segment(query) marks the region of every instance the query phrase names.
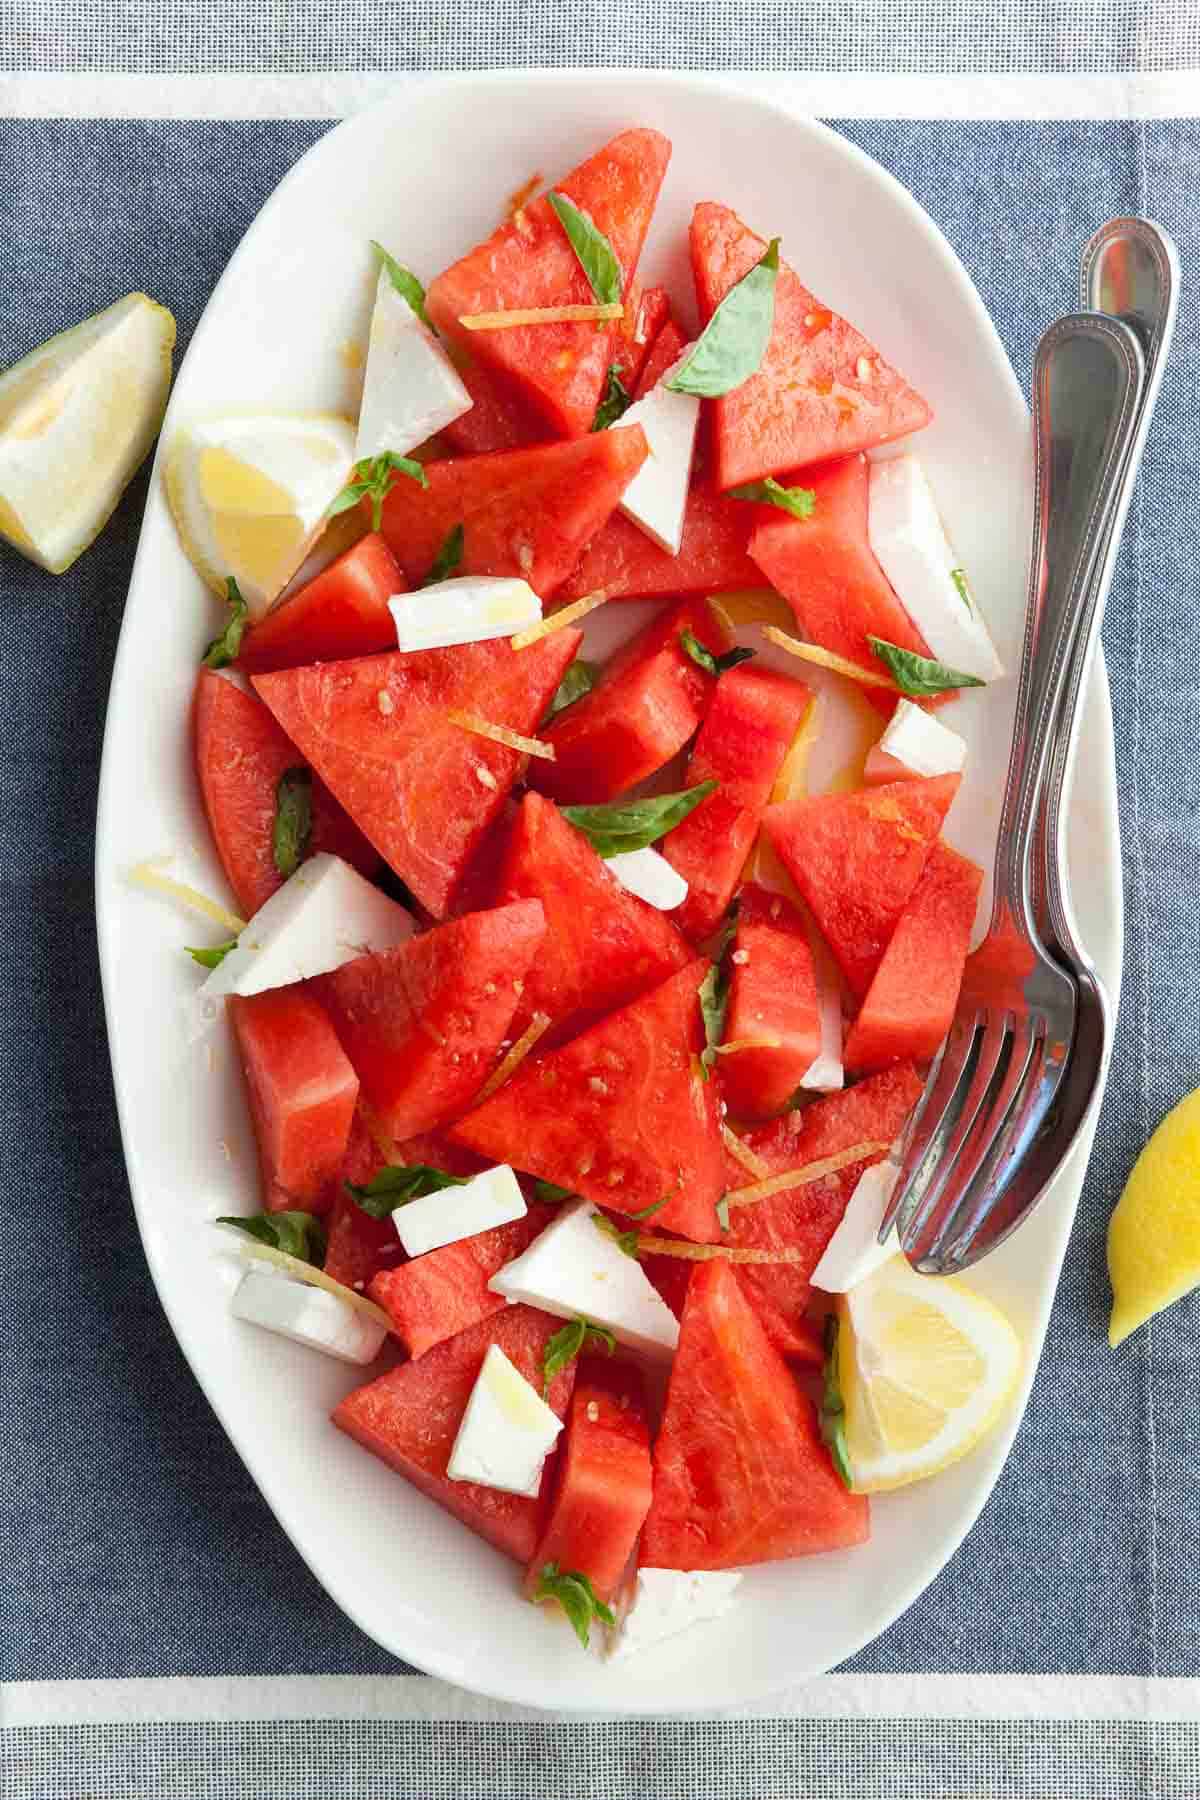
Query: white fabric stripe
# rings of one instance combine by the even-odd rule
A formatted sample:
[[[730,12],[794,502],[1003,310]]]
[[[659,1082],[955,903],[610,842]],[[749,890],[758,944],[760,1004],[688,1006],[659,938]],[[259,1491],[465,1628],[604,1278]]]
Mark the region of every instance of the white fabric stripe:
[[[740,74],[715,78],[772,98],[794,110],[825,117],[976,119],[1164,118],[1200,115],[1200,70],[1158,75],[907,75],[877,74],[759,76]],[[31,74],[0,74],[0,118],[82,118],[339,119],[377,101],[407,81],[437,79],[429,76],[341,73],[267,76],[248,74]]]
[[[336,1676],[33,1682],[10,1684],[0,1696],[0,1728],[189,1722],[271,1721],[279,1719],[453,1721],[484,1723],[536,1722],[559,1716],[484,1699],[421,1676],[366,1677]],[[854,1675],[829,1675],[762,1703],[716,1715],[723,1722],[737,1719],[1074,1720],[1194,1722],[1200,1717],[1200,1679],[1089,1676],[951,1675]]]

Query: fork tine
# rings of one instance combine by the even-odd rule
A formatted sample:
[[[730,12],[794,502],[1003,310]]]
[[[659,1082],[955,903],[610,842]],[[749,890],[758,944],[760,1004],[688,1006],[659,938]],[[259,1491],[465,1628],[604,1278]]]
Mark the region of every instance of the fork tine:
[[[902,1238],[914,1210],[919,1206],[927,1184],[933,1179],[940,1157],[957,1120],[972,1077],[978,1052],[978,1016],[966,1011],[955,1018],[945,1044],[928,1077],[924,1093],[904,1133],[900,1175],[880,1225],[878,1240],[883,1244],[894,1226]]]
[[[938,1215],[908,1252],[916,1268],[923,1273],[946,1273],[953,1256],[952,1248],[965,1234],[975,1235],[1007,1184],[1010,1152],[1017,1130],[1031,1119],[1031,1105],[1036,1107],[1038,1091],[1037,1077],[1045,1035],[1045,1020],[1033,1013],[1015,1022],[1009,1058],[1001,1081],[997,1084],[986,1112],[981,1112],[977,1127],[946,1182]]]
[[[952,1129],[943,1142],[938,1165],[925,1184],[919,1203],[911,1209],[900,1237],[901,1247],[911,1260],[936,1232],[946,1215],[949,1191],[954,1189],[961,1169],[972,1164],[980,1130],[986,1130],[1011,1065],[1015,1026],[1011,1013],[994,1009],[984,1013],[980,1021],[978,1047],[971,1078]]]
[[[1044,1031],[1038,1041],[1024,1085],[996,1142],[981,1169],[976,1188],[976,1197],[950,1241],[938,1250],[939,1266],[947,1274],[963,1270],[1004,1239],[1024,1214],[1019,1189],[1011,1193],[1013,1179],[1029,1151],[1052,1117],[1066,1071],[1067,1056],[1063,1044],[1052,1044]],[[986,1237],[980,1238],[985,1224],[988,1228]]]

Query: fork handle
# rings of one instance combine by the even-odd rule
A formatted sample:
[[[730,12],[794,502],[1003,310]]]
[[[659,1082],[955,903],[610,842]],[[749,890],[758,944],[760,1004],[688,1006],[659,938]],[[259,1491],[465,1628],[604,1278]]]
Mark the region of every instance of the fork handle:
[[[1139,400],[1145,375],[1143,355],[1136,334],[1120,320],[1091,312],[1062,317],[1044,333],[1034,359],[1035,524],[1030,564],[1025,630],[1011,754],[996,853],[993,929],[1015,927],[1033,942],[1040,941],[1034,859],[1040,807],[1058,731],[1070,733],[1081,686],[1070,684],[1071,652],[1095,595],[1094,574],[1107,546],[1107,526],[1125,472],[1139,417]]]

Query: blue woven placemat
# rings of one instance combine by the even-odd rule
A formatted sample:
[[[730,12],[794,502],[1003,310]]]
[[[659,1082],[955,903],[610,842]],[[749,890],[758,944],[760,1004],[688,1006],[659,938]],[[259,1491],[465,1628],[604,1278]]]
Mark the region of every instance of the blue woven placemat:
[[[91,838],[105,696],[145,489],[142,477],[99,542],[70,575],[56,582],[0,547],[0,893],[0,989],[6,1021],[0,1051],[0,1278],[8,1324],[0,1450],[6,1499],[0,1511],[0,1679],[394,1670],[398,1666],[336,1611],[292,1553],[208,1411],[170,1336],[145,1270],[126,1193],[102,1024],[92,915]],[[1104,1223],[1136,1150],[1165,1108],[1199,1080],[1200,826],[1194,775],[1200,713],[1200,519],[1197,515],[1194,408],[1200,374],[1195,286],[1186,281],[1178,339],[1111,603],[1105,639],[1114,693],[1126,863],[1127,969],[1117,1054],[1095,1155],[1032,1404],[996,1493],[962,1551],[912,1610],[856,1661],[859,1669],[1200,1675],[1200,1512],[1193,1500],[1200,1431],[1195,1385],[1200,1304],[1180,1305],[1113,1356],[1105,1346]],[[142,286],[174,309],[185,341],[223,264],[264,196],[324,125],[293,123],[0,122],[0,365],[124,291]],[[1150,211],[1178,238],[1186,271],[1200,266],[1200,123],[855,123],[841,127],[907,184],[948,233],[984,294],[1023,382],[1040,327],[1072,301],[1080,244],[1100,219],[1122,210]]]

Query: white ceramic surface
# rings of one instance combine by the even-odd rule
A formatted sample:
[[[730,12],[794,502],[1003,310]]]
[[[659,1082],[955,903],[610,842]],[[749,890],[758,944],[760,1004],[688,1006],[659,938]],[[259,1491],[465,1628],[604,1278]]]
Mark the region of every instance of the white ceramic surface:
[[[183,1003],[200,977],[179,946],[203,939],[203,927],[127,884],[124,873],[143,857],[173,853],[173,872],[223,893],[192,778],[187,718],[198,656],[217,611],[180,551],[156,480],[145,517],[112,688],[97,831],[97,906],[108,1025],[131,1188],[149,1263],[174,1331],[204,1391],[286,1533],[339,1605],[391,1652],[470,1689],[529,1704],[588,1711],[685,1711],[738,1705],[838,1663],[883,1630],[941,1569],[976,1517],[1005,1457],[1019,1415],[948,1475],[875,1503],[873,1540],[862,1550],[751,1570],[729,1618],[610,1667],[580,1653],[561,1622],[520,1602],[517,1570],[328,1424],[328,1410],[356,1379],[339,1364],[234,1320],[227,1305],[235,1276],[209,1223],[215,1214],[256,1208],[253,1144],[230,1044],[190,1048],[181,1026]],[[373,284],[371,237],[429,275],[493,227],[507,194],[537,168],[552,177],[629,124],[658,126],[676,146],[643,269],[689,295],[684,229],[694,201],[717,197],[772,234],[821,298],[853,318],[932,400],[938,419],[919,441],[952,534],[1010,668],[1016,662],[1030,508],[1028,426],[1024,403],[983,306],[950,248],[911,197],[865,155],[825,128],[695,77],[550,73],[436,79],[331,131],[301,160],[264,207],[218,285],[179,374],[163,439],[191,414],[228,406],[355,409],[347,342],[365,342]],[[1096,670],[1086,710],[1071,838],[1083,932],[1114,992],[1120,978],[1121,896],[1111,720],[1102,669]],[[1030,1223],[972,1277],[1010,1312],[1025,1338],[1031,1381],[1083,1173],[1085,1146]],[[972,739],[972,772],[952,816],[955,840],[985,858],[998,810],[1013,683],[956,704],[948,719]],[[603,631],[631,630],[644,608],[610,609]]]

